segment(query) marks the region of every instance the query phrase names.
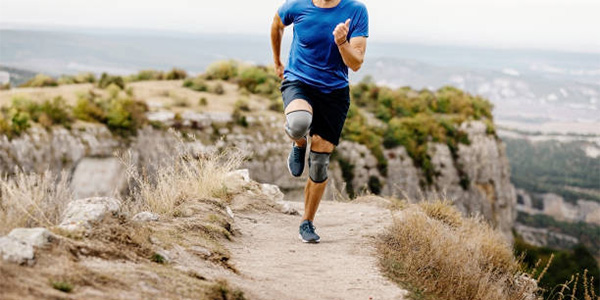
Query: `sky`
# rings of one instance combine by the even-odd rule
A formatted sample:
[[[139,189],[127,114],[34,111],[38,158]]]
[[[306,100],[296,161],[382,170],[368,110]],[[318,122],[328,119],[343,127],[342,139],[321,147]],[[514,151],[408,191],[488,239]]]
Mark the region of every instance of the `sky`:
[[[423,0],[413,1],[391,0],[362,0],[368,7],[370,19],[370,40],[441,45],[445,44],[483,47],[506,48],[523,48],[600,53],[600,0]],[[61,27],[76,28],[143,29],[207,33],[226,33],[268,35],[270,23],[278,7],[282,4],[284,0],[174,0],[164,1],[148,0],[0,0],[0,26],[4,28],[50,28]]]

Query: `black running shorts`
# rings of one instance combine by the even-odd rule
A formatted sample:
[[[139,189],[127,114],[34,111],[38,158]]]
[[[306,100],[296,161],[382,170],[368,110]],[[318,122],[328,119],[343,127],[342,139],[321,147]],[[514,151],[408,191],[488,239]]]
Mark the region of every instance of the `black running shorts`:
[[[301,99],[305,100],[312,106],[313,112],[313,118],[310,133],[311,136],[315,134],[332,143],[337,146],[338,145],[344,123],[346,119],[350,103],[349,87],[334,90],[330,93],[324,93],[317,89],[299,81],[292,81],[284,80],[281,85],[281,89],[285,109],[289,103],[296,99]]]

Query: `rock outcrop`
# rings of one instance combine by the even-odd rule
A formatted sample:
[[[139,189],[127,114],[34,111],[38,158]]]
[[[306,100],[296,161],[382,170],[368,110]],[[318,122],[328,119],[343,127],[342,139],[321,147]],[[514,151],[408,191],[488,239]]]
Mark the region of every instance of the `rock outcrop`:
[[[356,195],[371,190],[383,195],[418,200],[434,197],[445,197],[453,201],[463,213],[481,215],[511,238],[511,228],[514,222],[516,197],[509,175],[509,167],[502,142],[493,136],[486,133],[486,126],[481,122],[463,123],[462,130],[468,133],[470,145],[461,144],[453,157],[447,145],[431,143],[429,147],[429,156],[437,174],[431,186],[423,185],[424,177],[422,171],[414,163],[403,147],[384,150],[384,155],[388,163],[387,174],[383,174],[377,167],[377,159],[364,145],[342,140],[337,150],[337,156],[352,166],[350,182],[346,182],[348,171],[339,160],[333,160],[330,166],[330,184],[325,198],[332,199],[347,197],[346,186],[350,185]],[[159,165],[152,163],[161,159],[161,147],[176,144],[176,139],[167,132],[148,127],[139,131],[138,136],[128,141],[113,137],[107,129],[98,125],[88,124],[80,129],[69,130],[57,128],[50,132],[40,128],[11,141],[5,138],[0,141],[0,149],[5,150],[0,156],[0,171],[9,172],[17,166],[27,171],[35,171],[47,167],[56,172],[64,168],[72,172],[72,181],[78,197],[101,196],[113,196],[125,187],[124,169],[113,156],[115,151],[131,151],[134,164],[147,167],[149,172]],[[217,124],[207,125],[210,118],[202,121],[202,126],[195,126],[198,139],[192,145],[196,150],[211,151],[233,146],[241,149],[248,158],[241,167],[248,169],[256,180],[277,185],[285,192],[288,200],[302,197],[302,191],[307,177],[294,178],[288,175],[286,160],[290,145],[281,127],[281,120],[275,117],[260,116],[252,119],[252,128],[230,127]],[[204,145],[201,141],[216,140],[216,142]]]
[[[69,203],[64,213],[64,216],[61,223],[59,224],[59,228],[68,231],[84,231],[91,228],[94,222],[100,222],[107,214],[117,214],[121,206],[121,202],[117,199],[106,197],[94,197],[75,200]]]
[[[352,185],[357,191],[364,190],[374,181],[381,182],[383,195],[404,198],[415,201],[440,197],[450,199],[466,215],[481,215],[493,225],[502,231],[508,239],[512,239],[511,229],[516,217],[516,195],[514,187],[510,182],[509,164],[505,152],[504,144],[493,136],[486,133],[486,125],[481,122],[463,123],[462,129],[468,134],[470,145],[460,144],[455,160],[446,144],[430,143],[428,147],[432,165],[437,174],[431,185],[422,184],[425,180],[421,170],[414,165],[413,161],[403,147],[386,150],[384,154],[388,162],[388,176],[382,176],[378,170],[375,158],[364,145],[343,141],[338,148],[339,156],[352,166]],[[334,178],[338,182],[342,182],[344,178]],[[466,182],[461,182],[462,178],[467,178]]]

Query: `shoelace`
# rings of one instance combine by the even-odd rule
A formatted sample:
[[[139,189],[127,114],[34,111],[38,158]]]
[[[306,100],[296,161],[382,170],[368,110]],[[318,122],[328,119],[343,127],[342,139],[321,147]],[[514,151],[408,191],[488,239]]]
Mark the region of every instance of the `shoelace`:
[[[303,231],[308,231],[309,233],[313,233],[314,235],[316,227],[310,223],[305,223],[301,226],[303,227]]]

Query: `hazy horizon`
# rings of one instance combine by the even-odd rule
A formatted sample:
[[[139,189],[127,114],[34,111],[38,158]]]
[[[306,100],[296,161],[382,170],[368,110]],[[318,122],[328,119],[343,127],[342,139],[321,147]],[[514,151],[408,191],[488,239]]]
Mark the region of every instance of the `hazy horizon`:
[[[600,26],[600,20],[595,15],[600,9],[600,4],[590,0],[505,0],[500,3],[490,0],[464,0],[449,2],[441,0],[428,0],[415,3],[393,2],[381,0],[363,0],[369,9],[372,41],[408,43],[431,45],[446,45],[502,49],[524,49],[587,53],[600,53],[600,41],[597,30]],[[211,34],[231,34],[268,36],[269,25],[276,10],[284,0],[235,1],[222,1],[218,2],[178,0],[156,2],[104,0],[77,1],[67,0],[46,1],[38,0],[0,0],[0,28],[16,28],[35,29],[56,28],[80,30],[131,30]]]

